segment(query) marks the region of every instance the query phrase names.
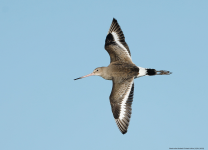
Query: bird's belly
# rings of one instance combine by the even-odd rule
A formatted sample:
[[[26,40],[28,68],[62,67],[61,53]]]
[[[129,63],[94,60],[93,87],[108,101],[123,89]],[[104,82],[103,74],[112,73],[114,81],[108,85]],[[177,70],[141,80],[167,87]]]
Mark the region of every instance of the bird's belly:
[[[134,77],[138,75],[139,69],[136,65],[132,64],[116,63],[111,64],[109,65],[103,78],[107,80],[112,80],[114,78],[129,78]]]
[[[129,75],[133,76],[138,74],[139,70],[139,68],[135,66],[136,67],[132,66],[134,67],[124,66],[120,66],[122,67],[116,68],[114,69],[113,73],[115,74],[119,74],[119,76],[125,76]]]
[[[133,71],[131,68],[125,69],[127,68],[123,69],[115,70],[113,71],[111,76],[114,78],[118,78],[116,77],[122,78],[126,78],[126,79],[134,77],[138,75],[138,71],[133,69]],[[110,80],[112,80],[111,78]]]

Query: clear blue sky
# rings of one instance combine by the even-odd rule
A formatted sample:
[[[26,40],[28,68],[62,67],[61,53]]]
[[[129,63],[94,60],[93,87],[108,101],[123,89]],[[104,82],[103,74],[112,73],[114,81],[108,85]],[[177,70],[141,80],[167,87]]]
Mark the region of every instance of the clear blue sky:
[[[74,1],[62,0],[58,1],[40,0],[23,1],[1,0],[0,5],[0,150],[96,150],[117,149],[122,150],[126,149],[141,150],[167,150],[171,148],[208,148],[208,69],[208,0],[162,0],[142,1],[138,0],[123,2],[119,0],[114,1],[110,0],[101,1],[97,0],[91,1]],[[132,55],[133,62],[137,65],[143,67],[168,70],[174,73],[169,76],[142,77],[135,80],[135,86],[132,117],[127,134],[122,135],[117,127],[112,114],[109,99],[112,86],[112,82],[95,76],[76,81],[72,79],[91,73],[97,67],[108,66],[110,59],[104,48],[105,38],[114,16],[117,19],[124,33]]]

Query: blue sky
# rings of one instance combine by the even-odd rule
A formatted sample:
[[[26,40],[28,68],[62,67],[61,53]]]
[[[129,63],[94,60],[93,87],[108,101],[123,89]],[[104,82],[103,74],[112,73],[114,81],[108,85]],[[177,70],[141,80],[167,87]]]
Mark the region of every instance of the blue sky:
[[[65,0],[55,1],[39,0],[23,1],[1,0],[0,5],[0,137],[0,150],[62,150],[75,149],[79,150],[88,149],[92,150],[123,149],[167,150],[171,148],[208,148],[208,141],[208,100],[208,82],[207,77],[208,59],[208,1],[204,0],[156,0],[142,1],[138,0],[132,1],[69,1]],[[174,73],[169,76],[142,77],[135,80],[134,101],[133,100],[131,121],[127,134],[122,135],[117,127],[112,114],[109,99],[112,86],[112,82],[96,76],[74,81],[73,79],[90,73],[97,67],[108,66],[110,61],[109,55],[104,48],[105,38],[114,16],[117,19],[124,33],[132,55],[132,59],[135,64],[142,67],[168,70]]]

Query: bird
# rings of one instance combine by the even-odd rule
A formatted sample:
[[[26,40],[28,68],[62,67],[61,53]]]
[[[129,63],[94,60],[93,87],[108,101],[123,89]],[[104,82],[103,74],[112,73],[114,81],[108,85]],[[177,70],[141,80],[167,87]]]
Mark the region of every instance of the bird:
[[[110,57],[110,64],[106,67],[100,67],[96,68],[93,72],[87,75],[74,79],[76,80],[91,76],[100,76],[107,80],[112,80],[113,84],[112,90],[109,98],[112,112],[116,123],[121,133],[123,134],[127,133],[132,112],[132,106],[134,91],[134,79],[144,76],[165,75],[170,75],[171,73],[170,71],[153,69],[140,67],[135,65],[132,61],[130,50],[125,40],[125,38],[120,26],[114,17],[109,30],[106,37],[105,44],[104,48],[108,53]]]

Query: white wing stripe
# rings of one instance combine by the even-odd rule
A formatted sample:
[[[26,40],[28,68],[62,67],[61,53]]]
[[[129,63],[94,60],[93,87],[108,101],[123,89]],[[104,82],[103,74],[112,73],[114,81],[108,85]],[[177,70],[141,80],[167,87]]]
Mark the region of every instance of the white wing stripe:
[[[132,81],[127,88],[127,90],[124,96],[124,98],[120,106],[121,106],[121,108],[119,118],[120,119],[122,120],[125,116],[124,115],[126,112],[126,103],[128,99],[130,93],[133,83],[133,81]]]
[[[117,44],[123,49],[124,49],[124,51],[129,58],[131,59],[131,57],[128,52],[127,50],[122,44],[119,40],[119,37],[116,32],[112,32],[112,34]]]

